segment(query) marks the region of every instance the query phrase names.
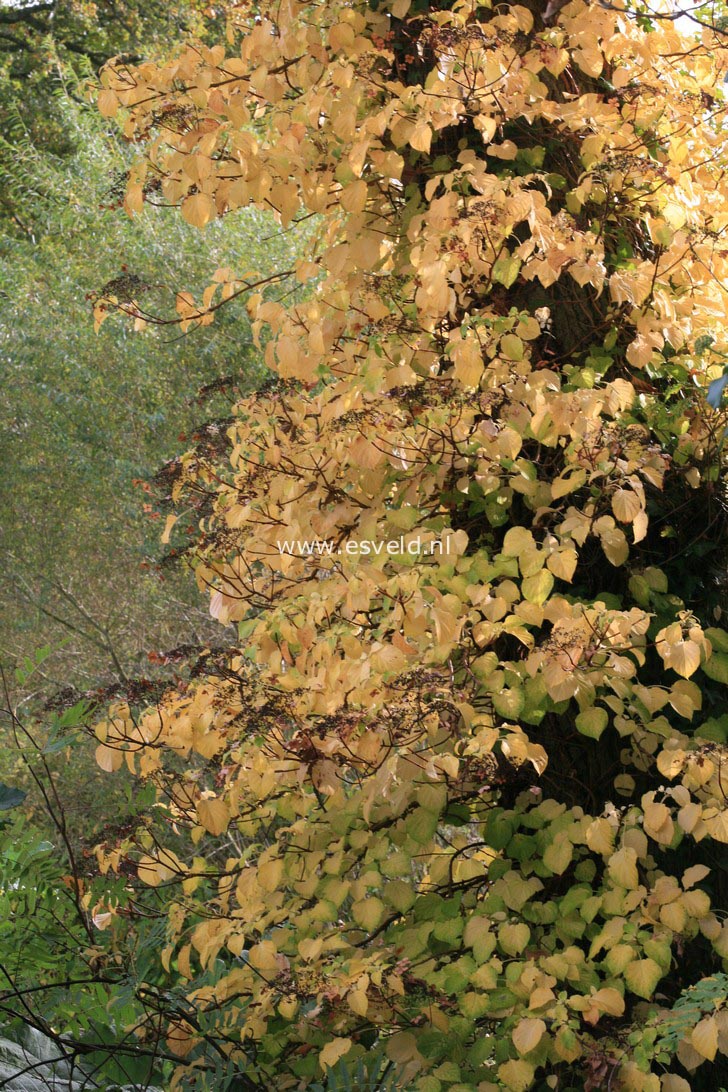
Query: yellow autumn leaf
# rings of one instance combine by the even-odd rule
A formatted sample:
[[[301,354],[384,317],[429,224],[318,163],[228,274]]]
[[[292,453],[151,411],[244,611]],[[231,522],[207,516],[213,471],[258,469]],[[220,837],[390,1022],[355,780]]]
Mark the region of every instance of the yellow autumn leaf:
[[[335,1037],[326,1044],[319,1054],[319,1060],[322,1070],[326,1071],[327,1068],[333,1068],[341,1058],[347,1054],[353,1045],[351,1039],[347,1037]]]
[[[644,1068],[633,1061],[629,1059],[619,1067],[619,1083],[624,1092],[660,1092],[660,1078],[657,1074],[644,1072]]]
[[[362,212],[365,206],[368,194],[368,188],[367,183],[363,180],[359,179],[345,187],[341,195],[341,205],[347,212],[354,213]]]
[[[612,853],[614,845],[615,829],[606,818],[599,818],[592,821],[587,829],[586,836],[587,844],[591,850],[604,856]]]
[[[632,523],[642,509],[642,505],[640,500],[634,490],[621,488],[616,490],[612,497],[611,505],[615,518],[621,522],[626,523]]]
[[[119,747],[112,747],[105,744],[100,744],[95,750],[95,758],[98,765],[101,769],[107,772],[113,772],[119,770],[123,764],[124,760],[124,751]]]
[[[648,1000],[652,998],[657,985],[665,973],[659,964],[651,958],[632,960],[625,968],[623,974],[626,984],[630,991]]]
[[[113,90],[105,88],[100,91],[97,99],[97,103],[100,113],[106,117],[114,117],[119,107],[119,101],[117,96]]]
[[[549,570],[558,578],[570,583],[572,580],[578,564],[578,556],[575,550],[568,548],[563,548],[549,556],[546,563]]]
[[[657,757],[656,764],[659,771],[663,776],[672,780],[682,772],[685,766],[687,755],[685,751],[681,749],[665,749],[660,752]]]
[[[432,138],[432,131],[427,122],[423,119],[419,119],[416,123],[412,132],[409,138],[409,142],[412,148],[424,153],[429,152]]]
[[[339,22],[330,27],[328,34],[329,44],[332,50],[337,53],[340,52],[348,53],[353,48],[355,40],[355,35],[353,27],[349,23],[343,22]]]
[[[366,990],[359,989],[348,992],[346,1000],[349,1006],[355,1014],[362,1017],[366,1016],[369,1005],[368,998]]]
[[[522,596],[529,602],[535,603],[542,606],[548,598],[554,584],[554,575],[546,569],[542,569],[532,576],[524,577],[521,583]]]
[[[352,907],[352,913],[355,921],[368,931],[374,930],[379,924],[384,914],[385,908],[381,900],[375,897],[367,897],[356,902]]]
[[[181,206],[181,216],[191,225],[198,228],[203,228],[216,217],[217,211],[214,199],[208,194],[200,192],[186,197]]]
[[[690,1042],[694,1049],[704,1058],[710,1061],[714,1060],[718,1047],[718,1029],[714,1016],[706,1016],[693,1028],[690,1034]]]
[[[512,1040],[515,1047],[519,1054],[523,1055],[528,1053],[538,1045],[546,1031],[546,1025],[544,1021],[540,1019],[533,1019],[529,1018],[521,1020],[512,1033]]]
[[[506,533],[503,542],[502,552],[507,556],[517,557],[526,552],[534,549],[536,544],[532,532],[524,527],[511,527]]]
[[[674,1074],[663,1074],[661,1081],[661,1085],[660,1092],[691,1092],[691,1087],[687,1081],[681,1076]]]
[[[643,804],[643,828],[648,835],[659,842],[667,844],[672,840],[673,828],[672,816],[670,810],[664,803],[652,801]]]
[[[302,958],[307,961],[312,961],[316,959],[322,951],[323,943],[322,938],[305,938],[298,943],[298,950]]]
[[[660,922],[677,933],[683,933],[687,922],[687,914],[685,909],[681,902],[672,902],[660,907],[659,914]]]
[[[248,951],[248,961],[252,967],[267,979],[274,977],[279,971],[279,965],[277,957],[277,950],[275,945],[272,941],[265,940],[253,945]]]
[[[666,667],[671,668],[678,674],[685,678],[692,676],[701,664],[701,648],[695,641],[681,639],[671,644],[659,641],[659,634],[656,643],[657,651],[661,656]]]
[[[608,859],[608,871],[611,878],[618,885],[628,890],[634,890],[640,883],[637,868],[637,853],[632,847],[623,846]]]
[[[164,544],[168,544],[170,539],[171,530],[179,518],[175,513],[167,515],[164,528],[160,541]]]
[[[140,858],[137,868],[139,877],[146,885],[156,887],[171,880],[183,872],[181,864],[173,852],[165,849],[159,852],[158,856],[145,855]]]
[[[710,837],[724,844],[728,844],[728,808],[716,809],[714,808],[709,811],[707,809],[702,812],[702,819]]]
[[[625,1002],[623,997],[618,990],[609,987],[597,990],[591,995],[590,1000],[601,1012],[611,1016],[620,1016],[624,1014],[625,1008]]]
[[[572,844],[568,838],[563,834],[557,836],[554,841],[547,845],[543,853],[543,862],[546,868],[556,875],[560,875],[564,873],[572,861],[573,855],[573,849]]]
[[[271,892],[275,891],[281,882],[284,866],[284,861],[280,858],[275,858],[258,865],[258,881],[261,887],[264,891]]]
[[[514,334],[507,334],[501,340],[500,344],[501,352],[509,359],[518,361],[523,359],[524,353],[524,346],[521,338]]]
[[[498,1067],[498,1076],[504,1087],[511,1092],[526,1092],[532,1086],[535,1070],[534,1066],[522,1059],[513,1059],[503,1064]]]
[[[169,1026],[166,1037],[166,1043],[169,1051],[177,1057],[184,1058],[189,1054],[197,1040],[192,1025],[187,1021],[176,1021]]]
[[[682,887],[686,890],[705,879],[710,873],[711,869],[702,864],[697,864],[689,867],[683,874],[682,879]]]
[[[610,563],[617,567],[623,565],[629,556],[629,549],[625,535],[620,529],[616,527],[602,531],[600,536],[603,550],[605,555]]]
[[[212,835],[218,835],[227,829],[230,819],[230,812],[227,803],[219,797],[203,798],[196,802],[197,815],[201,825]]]
[[[498,943],[500,948],[509,955],[514,956],[519,955],[527,945],[530,938],[530,929],[524,922],[501,925],[498,931]]]
[[[649,518],[645,509],[641,509],[634,517],[632,528],[633,534],[633,540],[635,544],[643,541],[646,536],[649,525]]]
[[[586,472],[582,469],[580,469],[554,479],[551,485],[551,496],[553,500],[557,500],[575,491],[582,486],[586,478]]]

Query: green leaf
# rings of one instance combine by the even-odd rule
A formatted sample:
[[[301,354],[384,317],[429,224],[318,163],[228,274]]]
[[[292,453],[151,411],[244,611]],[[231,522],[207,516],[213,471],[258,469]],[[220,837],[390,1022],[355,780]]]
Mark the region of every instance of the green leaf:
[[[556,837],[556,840],[546,847],[543,856],[543,863],[554,875],[561,875],[568,867],[572,860],[573,854],[573,848],[571,843],[564,833]]]
[[[598,740],[607,726],[609,718],[606,710],[601,707],[594,706],[578,714],[575,720],[576,727],[580,733],[591,738]]]
[[[523,709],[525,698],[522,690],[515,688],[506,688],[490,696],[494,707],[497,714],[507,720],[516,720]]]
[[[711,679],[725,685],[728,685],[728,653],[714,651],[709,659],[703,663],[702,668],[703,672]]]
[[[25,791],[0,783],[0,811],[6,811],[18,806],[23,803],[27,795]]]
[[[705,630],[705,636],[710,642],[714,651],[716,651],[728,653],[728,631],[715,627],[711,627]]]
[[[499,257],[494,264],[492,270],[492,274],[493,280],[509,288],[513,285],[519,273],[522,262],[517,258],[509,254]]]
[[[694,345],[694,353],[699,356],[701,355],[714,344],[715,339],[712,335],[704,334],[697,338]]]
[[[545,603],[554,585],[554,578],[550,571],[544,568],[540,570],[537,574],[527,577],[522,580],[521,590],[525,599],[540,606]]]

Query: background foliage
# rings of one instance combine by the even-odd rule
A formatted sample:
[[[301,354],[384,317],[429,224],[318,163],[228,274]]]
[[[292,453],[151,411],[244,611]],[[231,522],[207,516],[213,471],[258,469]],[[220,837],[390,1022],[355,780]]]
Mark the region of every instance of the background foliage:
[[[118,213],[117,199],[129,153],[94,109],[77,98],[82,88],[73,82],[48,93],[55,120],[63,125],[66,151],[58,156],[27,131],[18,113],[2,145],[2,186],[24,231],[7,230],[0,241],[0,454],[5,472],[0,501],[0,553],[4,575],[0,596],[4,624],[0,656],[11,665],[49,643],[55,651],[33,676],[33,688],[24,696],[36,716],[45,701],[75,702],[82,694],[102,694],[136,679],[137,692],[153,694],[162,652],[220,641],[187,573],[176,566],[157,566],[164,488],[155,491],[148,480],[185,440],[225,446],[224,430],[216,422],[227,416],[230,393],[251,388],[261,370],[251,349],[251,333],[244,316],[228,314],[216,326],[179,341],[174,333],[152,330],[140,337],[116,322],[94,334],[88,295],[114,278],[136,275],[155,285],[152,297],[173,301],[177,287],[198,282],[212,259],[238,266],[254,261],[279,267],[289,260],[293,232],[282,236],[271,219],[255,211],[210,234],[210,251],[201,253],[195,232],[186,224],[151,214],[132,220]],[[80,751],[65,783],[69,820],[90,839],[123,803],[112,794],[111,814],[99,808],[99,771],[88,751]],[[6,775],[23,775],[16,755],[4,749]]]

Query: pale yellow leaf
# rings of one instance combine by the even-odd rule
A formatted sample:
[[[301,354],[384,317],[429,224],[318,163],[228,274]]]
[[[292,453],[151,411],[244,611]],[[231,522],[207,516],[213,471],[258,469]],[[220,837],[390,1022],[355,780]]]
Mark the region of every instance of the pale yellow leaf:
[[[620,488],[614,494],[612,498],[612,510],[617,520],[624,523],[632,523],[641,510],[642,506],[639,498],[633,490]]]
[[[546,569],[542,569],[533,576],[525,577],[522,581],[521,588],[523,596],[527,601],[539,605],[543,605],[546,601],[553,587],[554,581],[554,576]]]
[[[710,873],[710,869],[706,866],[702,864],[697,864],[685,870],[682,877],[682,887],[686,890],[698,883],[702,880]]]
[[[347,995],[347,1002],[352,1011],[357,1015],[362,1017],[366,1016],[368,1009],[368,998],[366,990],[360,989],[351,991]]]
[[[156,886],[173,878],[181,869],[180,863],[175,854],[168,850],[162,850],[157,858],[147,855],[143,856],[139,861],[137,868],[139,877],[143,882],[150,886]]]
[[[547,561],[547,567],[556,577],[570,583],[576,569],[578,559],[576,551],[571,548],[564,548],[550,555]]]
[[[202,228],[216,217],[217,212],[215,202],[209,194],[199,193],[188,196],[181,204],[181,214],[184,220],[195,227]]]
[[[100,744],[95,751],[95,755],[96,761],[100,768],[106,772],[114,772],[119,769],[123,765],[124,757],[124,753],[121,749],[109,747],[104,744]]]
[[[224,832],[227,828],[230,818],[229,808],[225,801],[219,798],[200,799],[195,806],[200,824],[211,834],[218,835]]]
[[[348,1038],[337,1037],[328,1042],[319,1055],[319,1061],[322,1069],[325,1071],[327,1067],[334,1067],[341,1058],[348,1053],[352,1046],[352,1040]]]
[[[515,1059],[498,1066],[498,1076],[503,1085],[511,1092],[527,1092],[532,1086],[535,1071],[534,1066],[522,1059]]]
[[[690,1043],[697,1052],[709,1061],[714,1060],[718,1046],[718,1030],[714,1016],[706,1016],[693,1029],[690,1035]]]
[[[681,1076],[674,1074],[664,1074],[661,1080],[661,1092],[691,1092],[691,1088],[688,1082]]]
[[[598,990],[592,995],[590,999],[595,1006],[599,1008],[600,1012],[613,1016],[622,1016],[625,1010],[625,1004],[623,996],[615,989],[610,987]]]
[[[664,973],[660,965],[654,960],[650,958],[631,961],[623,972],[625,981],[628,987],[632,992],[645,999],[651,999],[657,985]]]
[[[512,1033],[512,1039],[515,1047],[519,1054],[527,1054],[537,1046],[546,1031],[546,1025],[544,1021],[540,1019],[522,1019]]]
[[[113,90],[107,88],[100,91],[97,101],[98,108],[101,114],[106,117],[113,117],[117,112],[119,105],[119,101],[116,94]]]
[[[647,533],[649,522],[649,518],[645,509],[640,509],[633,521],[633,541],[637,543],[643,540]]]
[[[171,531],[178,519],[177,514],[169,514],[166,519],[164,529],[160,541],[164,544],[169,544]]]
[[[628,890],[634,890],[639,884],[639,878],[637,868],[637,855],[634,849],[624,846],[611,856],[608,862],[609,875],[615,883]]]
[[[605,555],[610,563],[616,567],[621,566],[627,559],[629,555],[629,549],[626,538],[623,531],[618,528],[612,528],[603,531],[600,536],[603,550]]]
[[[352,907],[352,913],[354,920],[366,930],[371,931],[378,926],[383,916],[385,907],[380,899],[373,897],[368,897],[354,903]]]

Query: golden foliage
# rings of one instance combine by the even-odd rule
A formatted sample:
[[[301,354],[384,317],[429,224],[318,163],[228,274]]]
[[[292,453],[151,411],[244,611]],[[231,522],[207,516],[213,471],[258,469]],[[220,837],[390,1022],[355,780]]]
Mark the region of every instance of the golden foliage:
[[[128,180],[127,211],[138,211],[151,184],[195,226],[249,204],[273,209],[282,225],[315,214],[319,235],[294,274],[313,291],[287,308],[254,291],[246,302],[275,382],[235,407],[228,469],[184,457],[174,499],[212,490],[215,510],[200,526],[196,573],[215,617],[238,628],[239,648],[209,677],[137,718],[124,709],[100,729],[99,764],[111,770],[121,763],[159,786],[159,802],[189,853],[143,844],[138,877],[148,885],[181,884],[169,907],[167,967],[174,952],[191,1001],[232,1060],[278,1088],[297,1088],[381,1041],[414,1089],[525,1088],[570,1068],[619,1088],[658,1088],[656,1034],[636,1048],[630,1032],[660,1025],[663,999],[693,984],[675,960],[701,945],[706,969],[728,958],[725,930],[713,908],[708,867],[684,870],[703,842],[728,842],[724,692],[728,638],[680,576],[680,549],[700,568],[692,523],[716,499],[723,420],[702,398],[727,352],[728,183],[723,84],[728,54],[712,31],[688,43],[668,19],[648,27],[627,13],[574,0],[547,18],[544,5],[484,7],[465,0],[415,11],[407,1],[314,5],[287,0],[271,14],[234,14],[225,45],[185,47],[171,64],[108,67],[99,105],[143,151]],[[181,293],[174,320],[188,330],[256,281],[255,271],[218,270],[202,301]],[[722,1050],[713,1014],[705,1014],[682,1039],[680,1061],[690,1070]],[[187,1061],[204,1057],[205,1042],[177,1022],[170,1027],[170,1049]],[[713,728],[698,717],[708,687]],[[282,547],[304,541],[330,544],[322,551]]]

